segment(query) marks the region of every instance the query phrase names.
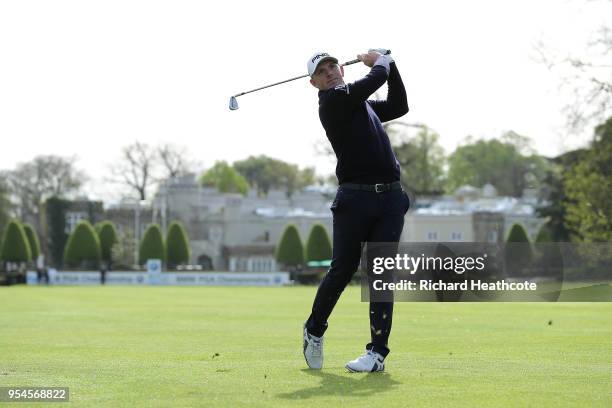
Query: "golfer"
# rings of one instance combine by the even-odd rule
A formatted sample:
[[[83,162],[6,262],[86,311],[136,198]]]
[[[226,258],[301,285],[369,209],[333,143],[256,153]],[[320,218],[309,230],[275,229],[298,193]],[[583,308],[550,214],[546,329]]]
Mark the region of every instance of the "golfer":
[[[396,65],[390,56],[371,49],[368,53],[358,55],[358,59],[371,69],[365,77],[345,85],[343,67],[338,64],[338,60],[326,53],[315,53],[308,61],[307,66],[311,84],[319,90],[319,117],[337,158],[336,174],[339,182],[339,187],[331,208],[333,216],[333,252],[331,266],[318,288],[310,315],[304,326],[303,352],[308,366],[313,369],[321,369],[323,364],[323,336],[328,326],[328,319],[342,292],[358,268],[362,242],[398,242],[402,233],[404,218],[410,203],[400,184],[400,166],[392,150],[388,136],[381,123],[399,118],[408,112],[406,92]],[[393,302],[370,302],[370,320],[371,342],[367,344],[363,355],[347,363],[346,368],[353,372],[371,372],[384,370],[384,361],[389,352],[388,341],[392,324]],[[367,100],[385,81],[389,86],[386,100]]]

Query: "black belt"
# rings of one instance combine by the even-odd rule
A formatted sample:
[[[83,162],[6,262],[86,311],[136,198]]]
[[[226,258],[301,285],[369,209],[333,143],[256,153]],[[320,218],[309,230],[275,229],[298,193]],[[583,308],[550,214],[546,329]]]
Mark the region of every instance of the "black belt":
[[[400,181],[396,181],[391,183],[385,184],[366,184],[344,183],[340,184],[339,188],[344,188],[348,189],[369,191],[373,192],[380,193],[392,190],[401,190],[402,188]]]

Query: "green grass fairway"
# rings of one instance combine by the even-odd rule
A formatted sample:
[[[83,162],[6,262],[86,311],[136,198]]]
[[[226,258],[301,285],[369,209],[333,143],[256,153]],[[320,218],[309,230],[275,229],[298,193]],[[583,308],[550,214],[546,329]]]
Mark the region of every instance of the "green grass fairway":
[[[157,406],[161,407],[198,406],[323,407],[327,406],[374,407],[464,406],[469,407],[612,406],[612,303],[397,303],[386,373],[350,374],[344,370],[345,362],[361,354],[369,336],[368,305],[360,302],[359,287],[347,288],[332,316],[326,337],[324,370],[306,370],[302,354],[302,324],[308,314],[316,287],[252,288],[206,287],[23,287],[0,287],[0,386],[69,386],[72,406],[112,407]],[[14,406],[42,406],[38,403]]]

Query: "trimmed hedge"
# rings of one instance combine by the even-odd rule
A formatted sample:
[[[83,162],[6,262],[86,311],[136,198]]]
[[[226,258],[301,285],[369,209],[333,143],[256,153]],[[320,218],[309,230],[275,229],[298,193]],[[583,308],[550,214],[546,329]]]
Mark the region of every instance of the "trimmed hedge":
[[[539,231],[536,237],[535,244],[536,242],[534,254],[540,273],[547,276],[552,276],[558,278],[562,278],[563,270],[563,256],[561,252],[561,248],[558,243],[554,243],[552,231],[548,224],[544,224]]]
[[[0,250],[0,259],[6,262],[28,262],[33,258],[27,236],[21,223],[17,220],[13,219],[6,225],[2,241],[2,246]]]
[[[508,276],[520,276],[525,275],[525,269],[532,264],[533,256],[533,252],[525,229],[519,224],[514,224],[511,229],[507,239],[506,252],[506,265]]]
[[[306,249],[306,258],[307,262],[329,260],[332,256],[332,247],[330,238],[324,225],[320,224],[314,224],[312,227],[307,240]]]
[[[277,248],[276,259],[279,263],[289,266],[296,266],[304,263],[304,248],[298,231],[296,225],[291,224],[286,227],[283,233]]]
[[[97,269],[101,258],[101,248],[99,239],[93,227],[89,221],[84,220],[79,222],[69,237],[66,245],[63,258],[65,264],[71,267],[84,267],[88,269]]]
[[[190,257],[190,250],[189,243],[184,226],[179,221],[173,221],[169,226],[166,239],[167,259],[167,264],[172,267],[177,265],[189,263]]]
[[[101,251],[101,259],[106,262],[110,263],[112,260],[112,249],[114,245],[118,243],[118,235],[115,226],[112,222],[107,220],[108,221],[103,221],[96,224],[95,227],[100,243]]]
[[[31,259],[35,262],[40,254],[40,246],[38,237],[33,227],[29,223],[23,224],[24,231],[28,240],[30,246],[31,254]]]
[[[544,224],[539,231],[536,237],[535,242],[538,243],[551,242],[553,241],[552,236],[552,232],[550,228],[547,224]]]
[[[526,232],[522,225],[518,224],[514,224],[511,229],[509,235],[508,233],[507,242],[529,242],[529,240]]]
[[[151,224],[146,230],[140,243],[139,252],[139,264],[142,265],[146,263],[148,259],[159,259],[165,262],[166,258],[166,250],[160,226],[157,224]]]

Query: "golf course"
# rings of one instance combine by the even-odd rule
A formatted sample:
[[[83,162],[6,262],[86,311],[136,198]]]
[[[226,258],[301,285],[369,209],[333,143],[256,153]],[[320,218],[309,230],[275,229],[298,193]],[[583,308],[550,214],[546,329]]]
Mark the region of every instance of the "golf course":
[[[303,286],[270,288],[234,287],[146,287],[108,286],[76,287],[62,286],[40,287],[0,287],[0,386],[69,387],[70,406],[101,407],[179,407],[183,406],[306,407],[340,406],[361,407],[422,407],[447,406],[482,407],[547,406],[612,407],[612,303],[396,303],[389,355],[384,373],[350,374],[344,367],[345,363],[361,354],[369,338],[368,303],[361,303],[359,286],[347,287],[332,315],[325,338],[325,357],[323,371],[307,370],[302,354],[302,325],[307,316],[317,287]],[[63,406],[58,404],[22,403],[18,406]]]

